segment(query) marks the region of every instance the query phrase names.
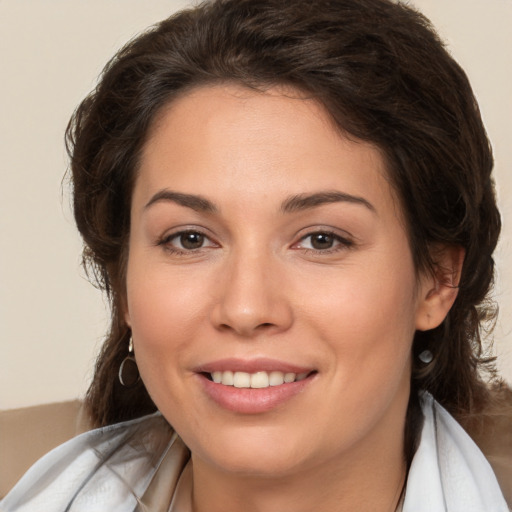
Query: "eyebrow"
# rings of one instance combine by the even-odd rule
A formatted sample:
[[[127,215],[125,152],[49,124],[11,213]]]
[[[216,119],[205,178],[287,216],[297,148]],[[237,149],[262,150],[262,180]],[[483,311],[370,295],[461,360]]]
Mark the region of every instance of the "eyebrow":
[[[327,191],[310,194],[301,194],[292,196],[283,202],[281,209],[283,213],[290,213],[298,211],[305,210],[326,204],[340,202],[345,202],[364,206],[372,212],[377,214],[375,207],[367,200],[361,197],[337,191]]]
[[[190,208],[199,212],[214,213],[218,211],[217,207],[210,201],[202,196],[171,191],[167,189],[165,189],[158,192],[154,195],[151,198],[144,208],[146,209],[158,202],[173,202],[179,205]]]
[[[363,206],[372,212],[376,213],[375,207],[368,201],[361,197],[337,191],[328,191],[309,194],[300,194],[291,196],[284,201],[281,206],[282,213],[291,213],[309,209],[326,204],[340,202],[346,202]],[[146,209],[158,202],[173,202],[181,206],[187,207],[199,212],[213,213],[217,213],[218,209],[214,203],[200,195],[181,193],[172,191],[167,189],[163,189],[152,196],[148,203],[145,206]]]

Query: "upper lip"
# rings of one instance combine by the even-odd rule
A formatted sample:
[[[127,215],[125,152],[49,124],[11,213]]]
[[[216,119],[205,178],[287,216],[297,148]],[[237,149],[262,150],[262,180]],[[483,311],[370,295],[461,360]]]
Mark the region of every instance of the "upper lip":
[[[268,372],[275,371],[280,371],[284,373],[294,373],[299,374],[313,371],[315,368],[296,365],[291,363],[269,358],[244,359],[234,358],[226,358],[202,364],[193,370],[198,373],[212,373],[218,371],[227,371],[253,373],[264,371]]]

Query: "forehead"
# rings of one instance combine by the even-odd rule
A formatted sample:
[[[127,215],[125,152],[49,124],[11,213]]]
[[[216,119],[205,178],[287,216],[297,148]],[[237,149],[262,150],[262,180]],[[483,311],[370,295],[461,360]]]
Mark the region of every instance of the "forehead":
[[[331,118],[322,105],[293,89],[276,88],[262,92],[234,85],[199,87],[174,100],[159,113],[149,133],[142,155],[135,193],[147,196],[162,188],[168,187],[187,193],[217,194],[222,191],[229,192],[241,201],[257,200],[281,193],[289,195],[318,190],[342,189],[344,193],[360,194],[362,190],[393,199],[393,195],[388,183],[385,161],[379,149],[370,143],[348,139],[335,127]]]

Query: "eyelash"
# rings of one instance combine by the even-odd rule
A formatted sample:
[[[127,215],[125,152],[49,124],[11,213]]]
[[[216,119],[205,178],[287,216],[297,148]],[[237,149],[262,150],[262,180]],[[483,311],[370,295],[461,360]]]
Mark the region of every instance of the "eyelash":
[[[169,234],[157,241],[157,246],[161,246],[168,252],[174,255],[183,256],[192,254],[196,254],[200,251],[204,250],[205,248],[218,246],[213,242],[211,241],[210,237],[201,231],[196,229],[187,229],[175,233]],[[179,248],[171,245],[172,240],[178,239],[187,234],[199,235],[199,236],[203,237],[205,241],[209,241],[210,245],[200,247],[193,249]]]
[[[316,235],[326,235],[332,238],[335,244],[331,247],[326,249],[304,248],[305,247],[300,248],[307,254],[315,254],[326,255],[335,253],[352,248],[355,245],[353,241],[345,237],[343,237],[333,231],[328,230],[324,229],[311,232],[301,238],[298,244],[293,244],[296,246],[300,244],[304,241],[313,237]]]
[[[353,241],[330,230],[325,229],[323,230],[317,230],[309,233],[300,238],[299,242],[292,245],[292,249],[301,250],[306,254],[328,255],[352,248],[355,245]],[[209,247],[219,247],[216,243],[211,241],[210,237],[201,231],[194,229],[187,229],[167,235],[160,239],[156,245],[161,246],[168,252],[173,255],[184,256],[198,253]],[[204,241],[209,241],[209,245],[199,247],[190,249],[174,247],[171,243],[172,241],[180,238],[187,234],[196,235],[204,238]],[[322,249],[309,248],[300,246],[305,240],[310,239],[315,236],[322,235],[332,238],[334,246],[328,248]]]

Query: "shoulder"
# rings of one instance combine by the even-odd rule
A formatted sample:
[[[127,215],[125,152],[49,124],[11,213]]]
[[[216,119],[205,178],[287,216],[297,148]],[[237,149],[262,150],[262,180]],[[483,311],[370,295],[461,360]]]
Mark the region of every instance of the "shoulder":
[[[509,505],[512,509],[512,391],[507,385],[499,385],[492,390],[492,400],[488,405],[479,415],[463,421],[463,426],[470,436],[479,447],[491,465],[494,471]]]
[[[459,423],[438,403],[428,393],[424,393],[421,398],[424,421],[419,445],[412,462],[409,473],[403,511],[428,512],[440,510],[463,510],[467,512],[508,512],[509,509],[492,468],[483,453]]]
[[[136,504],[136,495],[143,492],[166,450],[176,437],[171,428],[159,413],[145,417],[94,430],[81,435],[56,448],[41,459],[27,472],[0,504],[1,512],[44,510],[48,512],[55,512],[65,510],[73,503],[73,510],[92,512],[96,510],[124,510],[133,509]]]

